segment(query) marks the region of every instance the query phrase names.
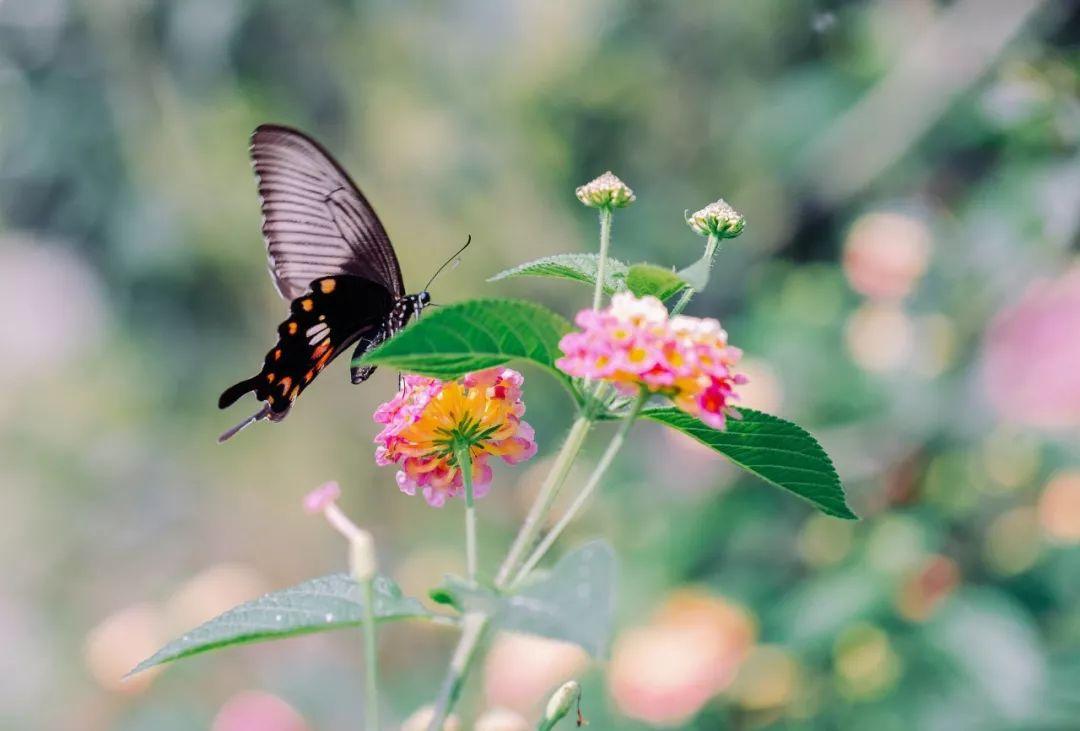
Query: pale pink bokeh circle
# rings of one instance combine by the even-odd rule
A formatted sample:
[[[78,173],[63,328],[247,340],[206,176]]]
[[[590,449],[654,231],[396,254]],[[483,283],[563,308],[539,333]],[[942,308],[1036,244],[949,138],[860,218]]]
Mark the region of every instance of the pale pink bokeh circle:
[[[1003,421],[1052,431],[1080,426],[1080,266],[1074,266],[1056,279],[1033,282],[1018,300],[1004,307],[992,320],[984,336],[981,378],[985,396]]]

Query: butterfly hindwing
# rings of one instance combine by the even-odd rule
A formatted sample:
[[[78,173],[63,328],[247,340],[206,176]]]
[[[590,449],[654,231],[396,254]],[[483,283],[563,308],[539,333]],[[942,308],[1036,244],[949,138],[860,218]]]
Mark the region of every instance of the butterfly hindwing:
[[[290,307],[290,316],[278,327],[278,341],[265,357],[262,369],[258,374],[227,389],[219,401],[219,406],[224,409],[250,390],[270,409],[268,415],[273,421],[283,418],[297,397],[337,355],[358,339],[370,337],[384,329],[395,307],[395,300],[383,286],[364,278],[352,276],[336,276],[317,279],[311,282],[311,288],[293,300]]]

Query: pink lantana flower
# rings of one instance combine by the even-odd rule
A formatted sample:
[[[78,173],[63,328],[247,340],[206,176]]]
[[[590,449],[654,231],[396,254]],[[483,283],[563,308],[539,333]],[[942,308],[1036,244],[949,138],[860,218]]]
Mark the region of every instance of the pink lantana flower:
[[[376,462],[381,466],[398,465],[397,481],[401,491],[414,496],[419,489],[430,505],[440,507],[450,498],[464,496],[463,476],[455,455],[455,444],[468,443],[472,466],[474,497],[480,497],[487,493],[492,477],[489,457],[499,457],[511,464],[526,461],[536,453],[535,435],[531,426],[521,418],[525,411],[522,395],[523,375],[509,368],[493,368],[469,374],[459,380],[446,382],[424,376],[404,375],[400,392],[376,410],[373,420],[385,426],[376,438]]]
[[[641,389],[669,397],[677,407],[717,429],[725,428],[727,416],[738,417],[730,402],[738,398],[733,388],[747,380],[732,370],[742,355],[741,350],[727,344],[727,335],[717,320],[680,316],[671,317],[662,303],[655,297],[638,298],[629,292],[613,296],[611,305],[603,310],[582,310],[574,320],[581,331],[567,334],[559,343],[564,356],[556,362],[557,367],[572,376],[610,381],[622,394],[633,395]]]

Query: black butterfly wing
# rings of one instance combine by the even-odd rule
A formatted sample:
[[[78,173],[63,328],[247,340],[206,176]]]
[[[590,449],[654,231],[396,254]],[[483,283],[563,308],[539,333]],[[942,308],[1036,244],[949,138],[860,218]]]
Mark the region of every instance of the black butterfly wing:
[[[311,284],[311,288],[292,301],[290,315],[278,328],[279,340],[265,357],[263,367],[259,373],[226,389],[219,398],[219,408],[226,408],[250,391],[254,391],[257,398],[265,403],[264,410],[255,417],[276,420],[284,418],[294,401],[330,362],[355,341],[382,332],[392,318],[396,300],[381,284],[358,276],[336,276],[316,279]]]
[[[267,244],[270,269],[279,292],[287,299],[295,299],[308,290],[314,279],[342,275],[362,277],[383,286],[396,300],[405,294],[399,263],[384,227],[366,199],[345,171],[321,145],[303,133],[283,126],[263,125],[255,130],[251,142],[251,156],[257,178],[263,216],[262,230]]]

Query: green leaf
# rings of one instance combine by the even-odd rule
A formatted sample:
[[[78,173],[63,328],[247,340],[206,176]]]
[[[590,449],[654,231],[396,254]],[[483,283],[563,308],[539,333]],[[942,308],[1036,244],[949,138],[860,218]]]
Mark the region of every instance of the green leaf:
[[[809,501],[824,513],[840,518],[853,519],[857,518],[846,503],[844,491],[831,460],[813,436],[797,425],[774,416],[749,409],[738,409],[743,419],[728,419],[726,431],[714,429],[697,419],[676,408],[646,409],[641,415],[680,431],[722,454],[739,466],[778,486],[788,490]]]
[[[563,355],[557,346],[561,337],[572,329],[570,323],[559,315],[539,305],[527,301],[486,299],[467,301],[440,308],[423,317],[377,348],[354,360],[353,365],[383,365],[444,379],[457,378],[469,372],[500,365],[514,359],[525,359],[548,369],[568,384],[567,376],[555,368],[555,360]]]
[[[236,607],[203,624],[164,646],[153,655],[137,665],[129,674],[134,674],[155,666],[181,658],[228,646],[285,638],[305,634],[358,626],[363,617],[362,587],[348,574],[340,573],[317,578],[277,592],[271,593]],[[409,618],[426,618],[432,616],[417,600],[403,596],[399,587],[390,578],[380,575],[374,579],[375,604],[374,611],[377,620],[385,621]]]
[[[462,612],[482,612],[489,615],[495,628],[532,634],[577,644],[594,656],[603,656],[606,652],[612,629],[615,601],[616,562],[614,551],[605,541],[596,540],[572,551],[561,558],[550,572],[541,575],[512,594],[500,594],[493,589],[474,585],[459,577],[448,575],[438,591],[441,596],[454,597],[449,601]]]
[[[566,279],[594,286],[596,281],[599,256],[594,254],[571,253],[573,254],[559,254],[541,258],[503,271],[489,278],[489,282],[514,277],[544,277]],[[609,295],[626,290],[626,277],[629,269],[627,265],[613,258],[609,258],[606,265],[604,291]]]
[[[630,266],[626,281],[628,289],[638,297],[651,296],[664,300],[679,292],[689,284],[673,271],[653,264],[641,263]]]

